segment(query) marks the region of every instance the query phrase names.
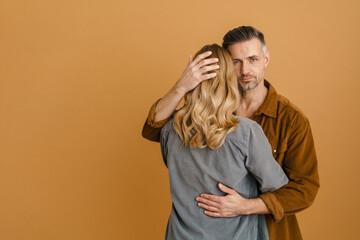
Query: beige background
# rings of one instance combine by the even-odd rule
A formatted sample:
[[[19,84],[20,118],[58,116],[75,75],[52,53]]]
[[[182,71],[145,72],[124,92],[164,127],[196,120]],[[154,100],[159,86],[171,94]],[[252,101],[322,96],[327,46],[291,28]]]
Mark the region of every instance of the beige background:
[[[252,25],[264,32],[271,55],[271,60],[266,75],[280,93],[288,97],[305,112],[311,122],[316,143],[321,181],[321,189],[312,207],[298,215],[304,238],[308,240],[327,239],[358,239],[360,222],[359,155],[360,89],[359,66],[360,48],[359,18],[360,2],[356,0],[304,1],[213,1],[171,1],[67,0],[59,1],[37,0],[0,0],[0,240],[125,239],[163,239],[166,224],[171,205],[167,172],[162,162],[159,145],[142,139],[141,130],[149,108],[154,101],[165,94],[181,74],[187,62],[188,56],[207,43],[221,43],[222,36],[229,30],[240,25]]]

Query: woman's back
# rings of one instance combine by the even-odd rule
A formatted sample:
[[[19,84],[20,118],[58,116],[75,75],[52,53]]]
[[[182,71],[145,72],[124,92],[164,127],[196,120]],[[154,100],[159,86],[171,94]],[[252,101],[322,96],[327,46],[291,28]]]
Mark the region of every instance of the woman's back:
[[[173,120],[169,121],[161,131],[161,148],[164,160],[169,170],[171,196],[173,201],[172,209],[166,232],[166,239],[225,239],[230,240],[241,239],[268,239],[267,230],[264,215],[247,215],[230,218],[213,218],[204,214],[202,209],[198,207],[195,198],[202,193],[208,193],[216,195],[225,195],[216,186],[220,182],[235,190],[246,198],[253,198],[258,196],[260,192],[272,191],[286,184],[287,178],[280,167],[272,157],[271,148],[260,126],[256,123],[246,118],[236,117],[240,120],[235,131],[228,134],[222,146],[216,149],[204,148],[191,148],[187,146],[182,146],[183,142],[173,127]]]

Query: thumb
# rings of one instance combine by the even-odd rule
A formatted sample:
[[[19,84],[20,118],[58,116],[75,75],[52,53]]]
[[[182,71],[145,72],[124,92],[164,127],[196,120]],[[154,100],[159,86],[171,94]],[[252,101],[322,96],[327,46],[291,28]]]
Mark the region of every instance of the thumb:
[[[193,56],[191,54],[189,57],[189,65],[193,60]]]
[[[218,183],[218,186],[221,191],[228,194],[234,194],[235,191],[232,189],[228,187],[227,187],[221,183]]]

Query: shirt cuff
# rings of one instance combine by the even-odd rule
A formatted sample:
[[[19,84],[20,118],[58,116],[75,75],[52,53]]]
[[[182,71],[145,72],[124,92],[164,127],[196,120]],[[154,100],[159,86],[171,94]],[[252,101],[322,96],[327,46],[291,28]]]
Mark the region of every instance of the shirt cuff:
[[[147,120],[147,123],[150,127],[155,128],[162,128],[169,120],[172,116],[172,115],[165,119],[157,122],[154,121],[155,111],[157,103],[162,99],[160,98],[154,103],[150,109]]]
[[[271,214],[272,220],[275,222],[279,222],[284,216],[284,209],[281,205],[277,198],[274,194],[270,192],[266,192],[266,193],[260,195],[259,197],[262,199],[269,210]]]

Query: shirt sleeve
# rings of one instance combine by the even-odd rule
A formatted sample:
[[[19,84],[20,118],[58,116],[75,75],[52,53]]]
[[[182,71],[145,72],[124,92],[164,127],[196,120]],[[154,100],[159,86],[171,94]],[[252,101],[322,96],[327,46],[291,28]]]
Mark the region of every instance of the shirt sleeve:
[[[315,151],[314,142],[309,122],[306,118],[304,121],[295,124],[287,144],[287,148],[283,162],[283,168],[289,179],[289,183],[280,189],[271,192],[265,193],[259,196],[267,206],[274,221],[277,222],[281,220],[284,215],[292,215],[309,207],[313,203],[319,187],[319,179],[316,154]]]
[[[151,107],[147,118],[144,124],[142,132],[142,136],[147,139],[151,141],[160,142],[160,132],[162,128],[172,117],[172,116],[158,122],[154,122],[155,109],[157,104],[160,100],[159,98]]]
[[[168,150],[167,146],[168,134],[169,132],[168,131],[166,132],[162,130],[160,133],[160,143],[161,151],[163,159],[164,162],[167,167],[167,158]]]
[[[262,129],[258,124],[254,123],[252,127],[249,135],[248,148],[248,155],[245,164],[247,168],[254,176],[260,184],[259,188],[262,193],[278,189],[288,183],[288,179],[284,172],[280,166],[273,157],[270,145]]]

